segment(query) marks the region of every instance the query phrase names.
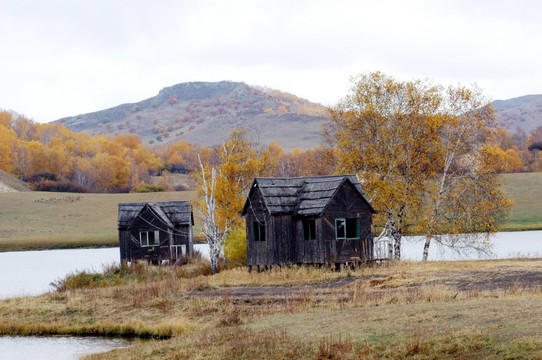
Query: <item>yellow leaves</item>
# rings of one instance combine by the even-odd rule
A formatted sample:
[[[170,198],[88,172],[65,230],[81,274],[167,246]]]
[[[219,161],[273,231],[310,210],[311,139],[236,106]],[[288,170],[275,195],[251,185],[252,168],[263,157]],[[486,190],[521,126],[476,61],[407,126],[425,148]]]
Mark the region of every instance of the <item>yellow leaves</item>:
[[[11,172],[11,156],[12,150],[16,141],[16,135],[14,131],[10,128],[5,127],[4,125],[0,124],[0,169],[1,169],[7,172]]]
[[[334,150],[337,161],[336,172],[357,173],[365,191],[373,201],[373,206],[380,212],[376,215],[377,225],[384,226],[387,220],[399,225],[398,231],[402,232],[401,223],[415,230],[424,229],[431,234],[447,231],[453,233],[473,231],[491,231],[506,212],[506,200],[499,188],[495,176],[496,170],[511,171],[521,166],[521,160],[518,153],[512,149],[506,151],[489,145],[495,134],[493,111],[477,88],[455,87],[444,88],[427,80],[400,82],[380,72],[359,75],[354,79],[351,91],[336,107],[329,109],[330,119],[324,129],[326,141]]]

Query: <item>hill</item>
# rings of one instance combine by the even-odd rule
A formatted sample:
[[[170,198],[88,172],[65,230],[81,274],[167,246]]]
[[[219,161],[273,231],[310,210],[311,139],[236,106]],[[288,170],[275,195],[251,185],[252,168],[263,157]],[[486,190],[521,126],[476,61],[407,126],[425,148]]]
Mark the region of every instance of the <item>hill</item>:
[[[518,127],[524,130],[528,133],[530,132],[539,126],[542,126],[542,95],[528,95],[506,100],[497,100],[492,102],[495,109],[495,113],[500,126],[509,131],[515,132]]]
[[[29,191],[33,190],[26,184],[18,179],[0,169],[0,192],[6,192]]]
[[[320,105],[277,90],[255,87],[239,82],[221,81],[223,82],[197,82],[183,83],[162,89],[156,96],[136,103],[130,103],[91,113],[63,118],[57,121],[74,131],[95,134],[137,134],[146,146],[161,143],[165,144],[182,140],[198,143],[203,146],[212,146],[222,143],[233,128],[245,128],[250,141],[256,143],[267,144],[273,140],[286,150],[291,150],[297,147],[306,149],[320,145],[320,127],[325,118],[325,108]]]

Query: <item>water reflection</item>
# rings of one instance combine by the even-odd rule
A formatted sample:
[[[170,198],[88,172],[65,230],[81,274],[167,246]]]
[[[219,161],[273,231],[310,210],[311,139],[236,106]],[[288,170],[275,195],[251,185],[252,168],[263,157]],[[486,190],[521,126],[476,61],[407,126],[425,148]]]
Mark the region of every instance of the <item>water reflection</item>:
[[[21,360],[33,359],[50,360],[78,359],[84,355],[105,352],[113,349],[126,347],[131,345],[130,341],[123,339],[107,339],[95,337],[24,337],[0,336],[0,359]]]

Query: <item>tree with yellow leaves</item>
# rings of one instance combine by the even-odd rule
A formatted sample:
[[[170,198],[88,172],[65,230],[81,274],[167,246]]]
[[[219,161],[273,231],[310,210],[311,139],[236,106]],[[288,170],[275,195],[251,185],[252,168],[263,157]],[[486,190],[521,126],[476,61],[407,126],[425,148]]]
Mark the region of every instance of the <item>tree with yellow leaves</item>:
[[[325,141],[333,151],[337,161],[337,172],[357,174],[374,207],[379,211],[374,220],[383,229],[381,236],[391,238],[390,255],[400,260],[402,236],[406,233],[421,232],[426,233],[429,244],[432,239],[439,239],[441,243],[457,248],[461,245],[479,246],[477,241],[444,241],[444,234],[455,234],[457,239],[470,230],[492,232],[493,226],[481,227],[475,225],[483,223],[496,224],[503,216],[508,204],[499,188],[499,183],[494,170],[483,160],[482,149],[491,140],[492,113],[479,96],[462,87],[446,89],[427,80],[399,81],[380,72],[359,75],[354,81],[350,92],[335,108],[329,109],[330,118],[324,128]],[[477,132],[473,131],[464,125],[471,120],[476,120]],[[463,171],[457,171],[458,178],[449,176],[459,164],[463,165]],[[461,207],[461,199],[469,199],[463,203],[466,207]],[[465,211],[472,215],[464,217]],[[452,222],[443,223],[446,218]]]
[[[245,252],[246,242],[239,242],[239,228],[244,227],[243,219],[239,215],[241,211],[252,180],[257,176],[267,176],[274,170],[270,165],[271,151],[263,151],[261,155],[245,139],[246,131],[239,129],[231,131],[228,141],[216,148],[218,161],[214,165],[208,162],[200,164],[200,169],[195,174],[194,178],[198,186],[199,195],[203,200],[196,203],[196,208],[202,217],[204,225],[203,232],[209,244],[212,267],[216,266],[216,258],[219,253],[216,249],[224,247],[224,253],[231,257],[232,262],[237,263],[243,262],[237,257]],[[228,237],[230,230],[233,235]]]

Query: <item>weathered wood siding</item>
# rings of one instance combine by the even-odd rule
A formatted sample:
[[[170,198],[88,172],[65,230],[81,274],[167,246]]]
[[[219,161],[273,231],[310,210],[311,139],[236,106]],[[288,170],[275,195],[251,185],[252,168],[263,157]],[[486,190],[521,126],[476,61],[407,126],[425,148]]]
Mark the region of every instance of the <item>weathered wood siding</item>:
[[[355,184],[351,180],[343,181],[326,177],[320,181],[315,177],[305,184],[301,193],[300,177],[293,179],[291,187],[288,179],[263,179],[261,187],[255,185],[248,198],[243,212],[246,222],[247,244],[247,265],[304,264],[314,264],[368,261],[372,259],[373,249],[372,226],[372,209],[364,198],[362,191],[357,189]],[[336,218],[359,218],[359,238],[337,240],[335,236],[335,222]],[[312,240],[303,240],[303,219],[314,219],[316,239]],[[265,223],[265,233],[266,241],[260,242],[254,241],[254,222]],[[264,197],[268,203],[266,207]]]
[[[340,188],[328,204],[323,213],[321,219],[321,230],[319,238],[323,242],[324,256],[324,262],[336,263],[350,261],[366,261],[372,259],[373,249],[372,224],[372,214],[367,204],[349,183],[345,182]],[[335,219],[340,218],[355,218],[359,218],[360,224],[360,239],[355,239],[337,240],[335,237]]]
[[[274,261],[274,248],[272,239],[274,232],[274,227],[269,214],[261,197],[259,189],[255,189],[249,197],[250,203],[249,208],[246,214],[247,253],[247,265],[272,265]],[[261,222],[265,223],[266,241],[262,242],[258,242],[254,241],[253,222]]]
[[[171,255],[170,250],[170,245],[185,245],[187,254],[193,254],[193,244],[190,232],[190,226],[178,226],[172,231],[150,212],[145,212],[135,220],[129,229],[119,229],[119,240],[121,261],[143,260],[152,261],[157,261],[169,259]],[[155,231],[159,230],[159,245],[155,246],[141,246],[139,233],[142,231]]]
[[[301,264],[306,264],[325,263],[325,246],[322,240],[322,218],[307,218],[310,219],[314,219],[316,228],[316,239],[312,240],[303,240],[303,218],[295,218],[295,232],[294,243],[297,251],[294,255],[295,262]]]

